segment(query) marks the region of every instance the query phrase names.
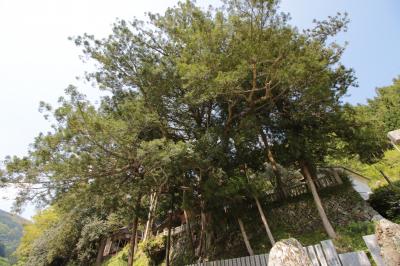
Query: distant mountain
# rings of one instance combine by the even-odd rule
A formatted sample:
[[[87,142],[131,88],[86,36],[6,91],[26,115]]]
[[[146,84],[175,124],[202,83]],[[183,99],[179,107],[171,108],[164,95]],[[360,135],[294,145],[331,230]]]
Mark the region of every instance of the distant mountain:
[[[19,216],[0,210],[0,247],[2,243],[5,248],[5,257],[10,256],[16,249],[23,234],[23,225],[29,223],[29,221]]]

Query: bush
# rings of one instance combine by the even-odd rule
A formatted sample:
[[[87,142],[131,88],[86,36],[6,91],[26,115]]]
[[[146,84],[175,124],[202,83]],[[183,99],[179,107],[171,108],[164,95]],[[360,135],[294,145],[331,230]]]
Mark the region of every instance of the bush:
[[[140,248],[146,255],[151,261],[152,263],[156,265],[160,264],[163,260],[165,255],[165,246],[166,240],[164,236],[160,236],[148,240],[140,244]]]
[[[127,266],[128,264],[129,249],[129,245],[126,245],[124,248],[115,255],[108,259],[107,261],[103,262],[102,266]],[[140,248],[139,248],[135,254],[134,260],[133,263],[135,266],[148,266],[152,264],[149,260]]]
[[[394,182],[392,186],[388,185],[375,189],[373,194],[370,197],[369,202],[372,207],[384,217],[395,222],[400,223],[400,181],[396,181],[398,182]]]

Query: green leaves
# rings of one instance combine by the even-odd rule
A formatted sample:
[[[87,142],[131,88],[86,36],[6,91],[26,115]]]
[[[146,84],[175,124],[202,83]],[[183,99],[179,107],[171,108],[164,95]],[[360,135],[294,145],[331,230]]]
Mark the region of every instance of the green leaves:
[[[248,199],[274,188],[275,173],[279,173],[284,184],[298,182],[297,174],[284,168],[295,169],[299,161],[323,162],[338,146],[354,153],[359,151],[366,139],[358,138],[360,130],[350,124],[354,119],[354,112],[347,112],[341,101],[349,86],[355,85],[354,72],[339,63],[344,48],[335,43],[328,44],[329,38],[346,28],[347,16],[338,16],[316,23],[315,28],[302,33],[289,23],[289,16],[279,12],[278,1],[226,1],[224,8],[203,10],[191,1],[181,3],[162,14],[149,14],[149,22],[116,20],[109,36],[100,40],[88,34],[74,38],[75,44],[82,49],[84,59],[93,61],[97,68],[85,77],[99,88],[110,92],[97,106],[93,105],[73,86],[68,86],[56,109],[42,102],[41,108],[54,123],[52,132],[38,135],[27,158],[8,158],[5,176],[8,181],[21,184],[19,203],[36,198],[50,204],[57,204],[65,213],[86,212],[91,228],[78,227],[85,232],[82,247],[89,245],[98,232],[97,228],[114,212],[126,224],[133,216],[143,219],[147,200],[152,193],[159,193],[159,212],[161,219],[169,211],[168,195],[186,190],[185,200],[196,216],[201,211],[223,216],[227,205],[233,214],[248,203]],[[281,164],[274,173],[269,165],[264,165],[266,149],[271,150]],[[83,252],[80,256],[85,260],[94,254]],[[78,243],[78,233],[72,232],[72,240]],[[260,140],[261,132],[266,135],[266,142]],[[367,132],[367,123],[361,130]],[[369,148],[377,143],[369,142]],[[245,166],[247,173],[241,172]]]

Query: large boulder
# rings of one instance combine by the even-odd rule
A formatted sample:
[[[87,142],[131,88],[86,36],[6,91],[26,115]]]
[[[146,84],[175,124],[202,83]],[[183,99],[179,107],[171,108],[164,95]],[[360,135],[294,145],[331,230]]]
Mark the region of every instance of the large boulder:
[[[281,265],[290,266],[313,266],[306,252],[303,248],[300,242],[293,238],[289,239],[281,240],[274,245],[270,251],[269,255],[268,266],[283,266]]]
[[[383,258],[385,265],[390,266],[400,266],[400,225],[392,222],[386,219],[380,219],[376,225],[376,229],[375,233],[377,238],[378,244],[381,249],[381,254]]]

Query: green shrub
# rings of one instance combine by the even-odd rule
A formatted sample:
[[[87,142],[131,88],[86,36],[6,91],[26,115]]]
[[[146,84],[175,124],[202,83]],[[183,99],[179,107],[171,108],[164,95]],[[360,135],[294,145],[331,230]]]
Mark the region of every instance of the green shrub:
[[[127,266],[129,251],[129,245],[126,245],[123,249],[114,256],[113,256],[106,261],[101,265],[105,266]],[[151,265],[150,261],[149,260],[141,249],[140,246],[139,248],[135,254],[134,261],[134,265],[137,266],[147,266]]]
[[[371,206],[377,211],[384,217],[395,222],[400,223],[400,181],[396,181],[398,182],[394,182],[393,186],[388,185],[375,189],[373,194],[370,197],[369,201]]]
[[[163,235],[158,237],[152,238],[140,244],[140,248],[144,253],[150,259],[152,263],[156,265],[160,264],[163,260],[165,255],[165,247],[166,239]]]

